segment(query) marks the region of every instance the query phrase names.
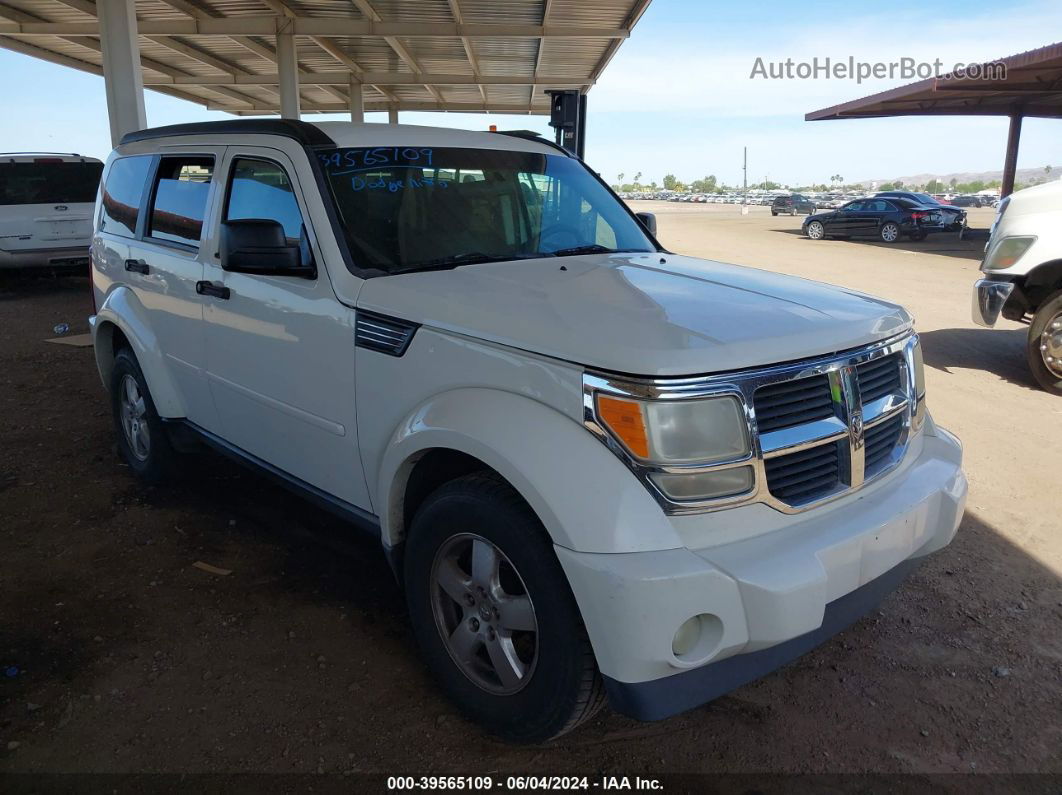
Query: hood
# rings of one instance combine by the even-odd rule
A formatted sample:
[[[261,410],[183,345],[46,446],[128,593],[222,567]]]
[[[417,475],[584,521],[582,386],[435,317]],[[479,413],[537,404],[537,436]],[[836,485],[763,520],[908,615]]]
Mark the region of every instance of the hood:
[[[904,308],[867,295],[824,284],[750,268],[670,254],[600,254],[464,266],[453,270],[416,273],[370,279],[363,285],[357,304],[361,308],[607,371],[648,376],[696,375],[773,364],[844,350],[888,338],[909,328],[912,320]]]

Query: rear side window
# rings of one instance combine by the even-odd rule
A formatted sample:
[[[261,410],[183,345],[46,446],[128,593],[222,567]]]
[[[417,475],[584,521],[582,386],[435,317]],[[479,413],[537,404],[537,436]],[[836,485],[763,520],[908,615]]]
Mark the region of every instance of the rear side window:
[[[160,162],[155,184],[147,234],[152,239],[194,246],[199,246],[213,174],[214,162],[212,157],[198,156],[194,157],[163,157]]]
[[[143,192],[152,163],[152,156],[146,155],[119,159],[113,162],[108,173],[102,192],[102,204],[101,231],[127,237],[135,237],[139,210]]]
[[[88,203],[94,202],[103,167],[100,162],[69,162],[48,158],[41,158],[31,162],[18,162],[0,163],[0,205],[55,204]]]

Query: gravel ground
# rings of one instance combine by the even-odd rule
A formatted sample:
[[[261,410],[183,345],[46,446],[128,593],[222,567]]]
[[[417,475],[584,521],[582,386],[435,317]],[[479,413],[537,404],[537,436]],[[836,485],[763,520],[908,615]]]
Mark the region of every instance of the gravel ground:
[[[91,306],[85,278],[3,278],[0,291],[0,773],[160,773],[439,774],[522,773],[657,775],[679,773],[1062,773],[1062,540],[1061,534],[1062,401],[1036,390],[1020,355],[1025,328],[1005,321],[997,331],[974,329],[967,315],[980,244],[945,238],[895,246],[801,239],[798,218],[773,218],[761,207],[742,217],[736,208],[645,202],[638,207],[658,212],[661,240],[673,250],[792,273],[874,292],[912,308],[924,338],[930,406],[937,420],[964,439],[971,487],[969,510],[955,542],[915,573],[881,608],[804,659],[704,707],[660,723],[641,724],[607,712],[552,745],[529,748],[503,746],[462,720],[431,685],[414,651],[402,600],[379,549],[352,536],[346,527],[260,478],[212,455],[191,457],[179,481],[160,489],[142,488],[116,458],[109,413],[90,350],[43,343],[61,320],[83,333]],[[199,561],[232,571],[221,576],[193,566]],[[986,225],[991,213],[973,211],[974,224]]]

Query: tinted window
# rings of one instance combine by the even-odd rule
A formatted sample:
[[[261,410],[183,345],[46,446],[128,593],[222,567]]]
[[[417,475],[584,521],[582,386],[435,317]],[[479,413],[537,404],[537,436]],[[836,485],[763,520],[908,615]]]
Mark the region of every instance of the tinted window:
[[[875,200],[867,203],[865,209],[872,212],[887,212],[890,208],[888,203],[882,200]]]
[[[357,264],[392,272],[428,267],[447,267],[450,262],[545,258],[598,250],[649,251],[654,249],[636,221],[599,181],[578,161],[562,155],[512,151],[453,148],[402,147],[396,148],[322,150],[318,153]]]
[[[156,181],[147,235],[155,239],[197,246],[200,240],[213,172],[213,157],[166,158],[161,159]]]
[[[277,221],[284,227],[285,237],[292,241],[301,240],[303,220],[291,182],[282,167],[274,163],[267,161],[238,158],[233,163],[228,202],[225,215],[226,220],[260,219]]]
[[[841,208],[847,212],[861,211],[865,209],[865,203],[860,201],[854,201]]]
[[[135,236],[139,208],[152,160],[152,156],[136,156],[117,160],[112,163],[103,188],[102,199],[103,211],[101,221],[101,230],[118,235],[130,237]]]
[[[100,162],[48,162],[45,158],[34,162],[0,163],[0,205],[49,204],[83,203],[94,202],[103,166]]]

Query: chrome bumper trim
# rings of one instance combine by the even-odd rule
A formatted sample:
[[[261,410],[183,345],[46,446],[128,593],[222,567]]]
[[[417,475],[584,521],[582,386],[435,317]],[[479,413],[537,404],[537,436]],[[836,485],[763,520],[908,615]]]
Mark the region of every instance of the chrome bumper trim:
[[[995,325],[1003,307],[1013,290],[1015,285],[1009,282],[980,279],[975,283],[972,298],[971,314],[973,322],[984,327],[991,327]]]

